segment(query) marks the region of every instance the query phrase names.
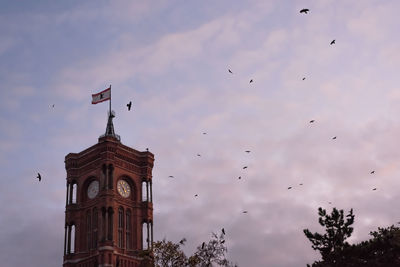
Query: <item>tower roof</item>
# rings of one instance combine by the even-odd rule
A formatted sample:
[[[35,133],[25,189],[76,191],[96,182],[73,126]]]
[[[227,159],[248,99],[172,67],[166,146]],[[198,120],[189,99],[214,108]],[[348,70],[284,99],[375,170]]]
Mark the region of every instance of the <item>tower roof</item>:
[[[100,136],[99,138],[106,137],[112,137],[120,141],[121,139],[119,135],[115,134],[113,123],[113,118],[115,117],[115,113],[116,112],[112,111],[110,113],[109,111],[107,126],[106,125],[106,130],[105,134]]]

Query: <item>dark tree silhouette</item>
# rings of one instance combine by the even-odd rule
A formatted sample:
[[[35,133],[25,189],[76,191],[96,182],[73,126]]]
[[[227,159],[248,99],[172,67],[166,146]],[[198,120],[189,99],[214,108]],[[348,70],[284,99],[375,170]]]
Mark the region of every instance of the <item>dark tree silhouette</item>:
[[[232,267],[238,267],[226,259],[227,248],[225,244],[224,234],[222,232],[219,236],[212,232],[212,238],[207,242],[201,242],[205,245],[198,245],[196,252],[192,256],[188,257],[185,255],[181,248],[186,242],[185,238],[177,243],[164,240],[155,242],[153,245],[154,262],[156,267],[184,266],[197,267],[207,267],[216,266],[212,264],[217,264],[217,266]]]
[[[327,233],[323,234],[315,233],[311,233],[308,229],[304,229],[305,234],[312,244],[312,248],[319,251],[322,257],[322,260],[328,263],[334,263],[335,259],[334,255],[340,253],[344,248],[350,246],[345,240],[350,237],[353,231],[353,227],[350,226],[355,222],[352,208],[349,213],[345,217],[343,210],[338,210],[335,208],[333,208],[331,215],[327,215],[326,210],[320,207],[318,210],[319,217],[319,222],[321,226],[325,227]]]

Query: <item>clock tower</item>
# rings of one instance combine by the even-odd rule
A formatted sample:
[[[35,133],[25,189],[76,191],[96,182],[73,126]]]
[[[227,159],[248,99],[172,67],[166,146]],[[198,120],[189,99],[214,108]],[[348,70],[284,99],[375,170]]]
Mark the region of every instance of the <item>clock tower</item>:
[[[154,266],[152,258],[151,248],[153,241],[152,171],[155,156],[149,151],[139,151],[122,144],[118,135],[114,133],[113,120],[114,114],[110,112],[105,134],[99,137],[98,143],[78,153],[69,153],[65,158],[65,165],[67,174],[66,181],[67,190],[66,197],[64,255],[63,267],[141,267]]]

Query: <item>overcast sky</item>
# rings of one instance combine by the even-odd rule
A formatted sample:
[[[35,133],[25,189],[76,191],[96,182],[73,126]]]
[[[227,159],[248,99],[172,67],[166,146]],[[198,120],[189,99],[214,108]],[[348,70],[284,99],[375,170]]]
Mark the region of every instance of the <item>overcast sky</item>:
[[[2,171],[0,183],[0,261],[2,266],[54,267],[62,265],[66,182],[64,156],[71,152],[79,152],[94,144],[105,130],[108,103],[91,105],[91,95],[112,85],[112,106],[116,113],[114,125],[124,144],[142,151],[148,147],[156,156],[153,172],[154,232],[156,241],[165,238],[176,242],[185,237],[187,254],[194,253],[195,247],[225,227],[229,259],[243,267],[299,267],[320,258],[302,232],[304,228],[321,232],[316,208],[355,210],[355,222],[352,243],[367,239],[370,231],[397,223],[400,219],[398,204],[400,200],[400,46],[398,13],[400,2],[375,0],[255,1],[212,0],[196,1],[181,0],[157,1],[1,1],[0,5],[0,165]],[[310,8],[309,14],[299,14],[301,8]],[[125,105],[132,100],[132,110],[128,112]],[[42,174],[42,183],[35,178],[38,171]]]

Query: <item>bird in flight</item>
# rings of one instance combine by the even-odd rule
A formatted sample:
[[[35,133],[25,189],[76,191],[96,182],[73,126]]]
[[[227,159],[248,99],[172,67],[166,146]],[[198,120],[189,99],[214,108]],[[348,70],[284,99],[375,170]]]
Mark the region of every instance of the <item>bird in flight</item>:
[[[41,181],[41,176],[39,172],[36,178],[40,181],[39,182]]]
[[[195,194],[194,197],[198,197],[198,194]]]
[[[251,79],[249,83],[252,83],[253,81],[253,79]]]
[[[309,9],[302,9],[301,8],[300,13],[302,13],[309,14],[306,12],[309,12]]]
[[[55,104],[52,104],[52,108],[56,107],[55,106]]]
[[[223,227],[222,230],[223,235],[225,235],[225,231]]]
[[[303,82],[306,78],[304,77],[302,78]]]
[[[248,150],[244,152],[249,153],[252,152]]]
[[[298,184],[301,186],[304,184],[302,183]]]
[[[240,181],[241,177],[241,176],[239,176],[238,178]]]
[[[335,39],[331,41],[330,44],[331,45],[335,44]]]
[[[246,210],[241,213],[248,213],[248,211]]]
[[[234,73],[229,69],[228,68],[228,72],[232,74]]]
[[[335,140],[333,139],[337,139],[337,136],[334,136],[332,139]]]
[[[131,100],[127,105],[128,109],[128,111],[130,111],[132,104]]]
[[[310,123],[314,123],[316,121],[314,120],[310,120]]]
[[[199,157],[202,155],[198,154],[196,155]]]
[[[169,178],[174,178],[174,176],[170,175]]]
[[[184,238],[180,240],[179,243],[183,245],[186,240],[186,238]]]
[[[290,190],[288,189],[292,189],[292,187],[288,187],[287,189]]]
[[[208,133],[204,132],[203,131],[203,135],[206,135]]]
[[[370,174],[374,174],[376,172],[374,170],[370,172]]]
[[[376,188],[371,189],[374,191],[378,189]]]
[[[247,169],[248,167],[249,166],[244,166],[243,169]]]

